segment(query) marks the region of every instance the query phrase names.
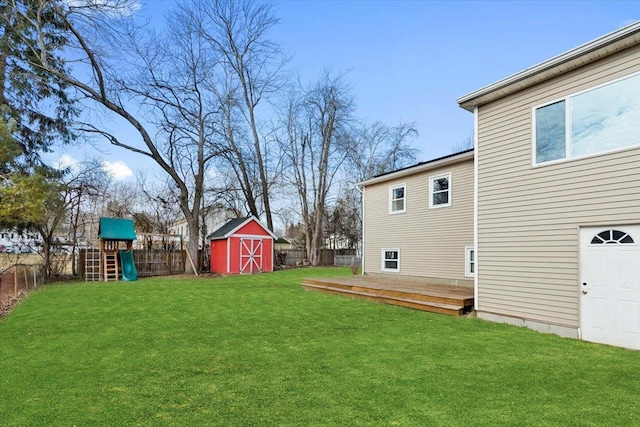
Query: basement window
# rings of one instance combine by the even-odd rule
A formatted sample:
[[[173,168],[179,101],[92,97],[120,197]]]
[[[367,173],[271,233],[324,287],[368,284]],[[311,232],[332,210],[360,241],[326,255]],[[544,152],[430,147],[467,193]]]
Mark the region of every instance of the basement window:
[[[382,271],[391,272],[400,272],[399,264],[400,260],[399,255],[399,249],[382,249]]]
[[[476,262],[475,247],[469,246],[465,248],[466,255],[465,253],[465,277],[475,277],[476,267]]]

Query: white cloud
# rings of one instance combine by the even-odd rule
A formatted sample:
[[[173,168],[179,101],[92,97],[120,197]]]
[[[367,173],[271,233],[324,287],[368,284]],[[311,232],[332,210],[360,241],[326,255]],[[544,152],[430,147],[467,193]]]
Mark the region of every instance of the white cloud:
[[[72,168],[73,169],[77,167],[78,167],[79,163],[79,161],[78,161],[72,157],[66,154],[62,154],[53,164],[53,168],[60,170],[68,168]]]
[[[103,163],[103,169],[112,176],[115,180],[120,181],[132,177],[134,174],[132,170],[122,161],[109,162],[105,160]]]

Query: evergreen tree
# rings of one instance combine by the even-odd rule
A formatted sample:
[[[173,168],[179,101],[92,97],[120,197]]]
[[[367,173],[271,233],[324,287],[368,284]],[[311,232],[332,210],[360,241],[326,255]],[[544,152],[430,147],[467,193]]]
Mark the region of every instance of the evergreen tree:
[[[33,66],[35,57],[47,51],[47,58],[39,58],[54,68],[61,71],[66,69],[66,63],[61,55],[67,41],[64,31],[64,25],[56,18],[50,2],[40,2],[36,0],[5,0],[0,3],[0,117],[7,123],[12,123],[12,135],[14,140],[20,147],[20,155],[13,159],[12,166],[31,172],[38,166],[42,166],[40,155],[48,150],[57,141],[65,143],[73,139],[70,123],[77,114],[73,99],[67,94],[68,86],[52,73]],[[44,49],[33,49],[37,46],[44,46]]]

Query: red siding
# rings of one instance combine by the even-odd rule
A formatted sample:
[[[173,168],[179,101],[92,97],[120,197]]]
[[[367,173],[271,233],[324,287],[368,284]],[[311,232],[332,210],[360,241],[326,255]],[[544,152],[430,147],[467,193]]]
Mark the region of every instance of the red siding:
[[[254,237],[262,240],[262,262],[261,269],[264,273],[273,271],[273,239],[269,233],[255,220],[251,220],[232,235],[226,239],[216,240],[211,240],[211,271],[222,274],[240,274],[240,236],[247,238]],[[227,253],[227,247],[229,247],[229,251]]]
[[[253,220],[246,224],[234,233],[234,235],[242,235],[263,236],[270,237],[269,233],[266,232],[263,227],[254,220]]]
[[[216,273],[225,274],[227,273],[227,240],[212,240],[210,245],[211,251],[211,271]]]
[[[229,274],[240,274],[240,238],[232,236],[229,238],[230,242],[230,261],[229,265],[230,267]]]
[[[270,238],[263,239],[263,256],[262,261],[263,259],[262,271],[269,272],[273,271],[273,238],[269,237]]]

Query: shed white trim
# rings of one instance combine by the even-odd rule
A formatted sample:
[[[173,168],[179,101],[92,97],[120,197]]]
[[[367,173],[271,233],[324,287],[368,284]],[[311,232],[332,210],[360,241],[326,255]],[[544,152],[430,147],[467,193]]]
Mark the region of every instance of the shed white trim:
[[[276,235],[272,232],[259,221],[255,216],[249,217],[243,222],[222,236],[209,239],[212,240],[219,240],[228,238],[232,236],[236,231],[240,229],[253,220],[255,220],[261,227],[266,232],[274,239],[277,239]]]

